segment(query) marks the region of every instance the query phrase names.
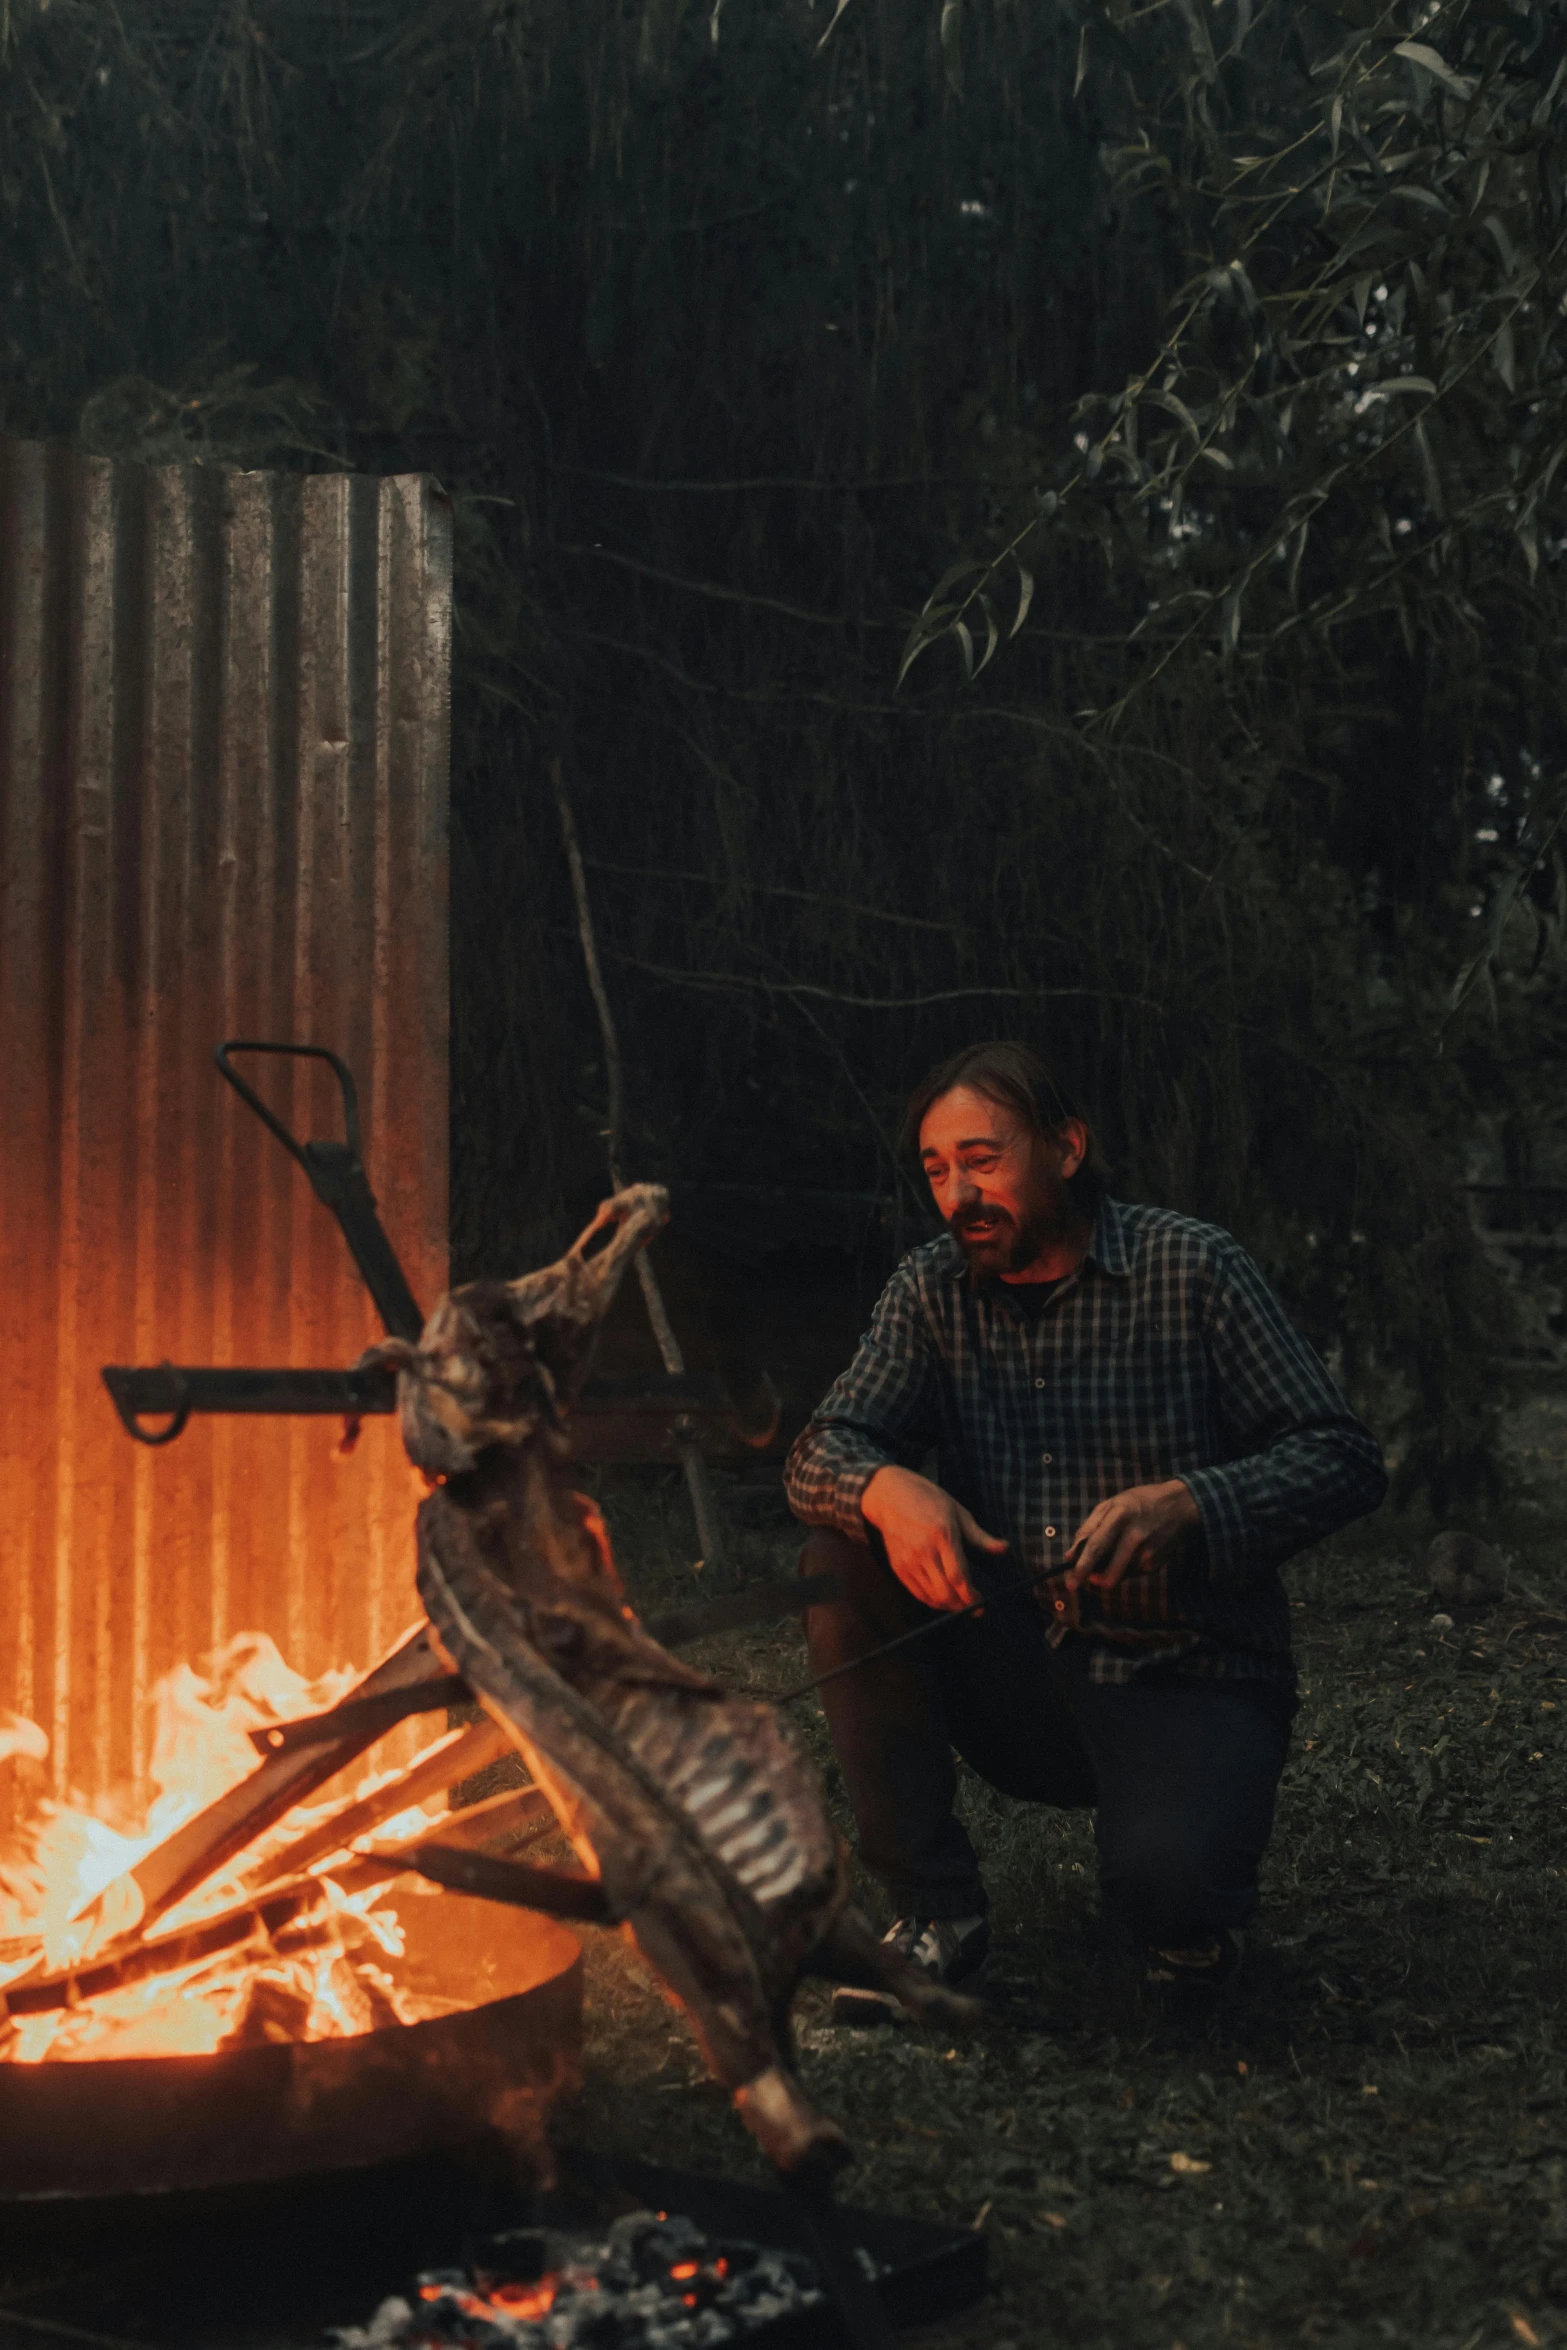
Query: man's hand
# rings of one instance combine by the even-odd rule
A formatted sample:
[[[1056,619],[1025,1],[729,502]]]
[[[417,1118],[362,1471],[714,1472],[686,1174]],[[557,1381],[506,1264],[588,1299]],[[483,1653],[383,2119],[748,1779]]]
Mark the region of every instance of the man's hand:
[[[892,1571],[913,1596],[928,1608],[951,1611],[975,1604],[978,1597],[967,1578],[964,1545],[999,1554],[1008,1549],[1006,1542],[985,1532],[961,1504],[929,1480],[912,1471],[889,1465],[875,1472],[861,1498],[862,1517],[882,1535]]]
[[[1178,1479],[1164,1483],[1130,1488],[1098,1504],[1078,1530],[1068,1550],[1067,1586],[1075,1590],[1090,1582],[1097,1589],[1112,1589],[1129,1573],[1154,1571],[1181,1553],[1200,1524],[1200,1510],[1188,1487]]]

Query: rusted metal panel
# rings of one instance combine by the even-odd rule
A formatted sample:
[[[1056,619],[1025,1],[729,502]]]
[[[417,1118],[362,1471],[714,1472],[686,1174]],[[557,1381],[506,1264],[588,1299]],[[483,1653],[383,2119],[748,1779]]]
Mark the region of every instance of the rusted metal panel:
[[[167,1451],[138,1448],[121,1431],[97,1374],[105,1361],[348,1364],[380,1331],[335,1227],[298,1170],[216,1075],[213,1045],[235,1034],[327,1044],[356,1069],[370,1179],[417,1296],[433,1299],[447,1274],[447,842],[450,514],[429,481],[139,468],[0,439],[0,1287],[8,1334],[0,1422],[0,1702],[46,1728],[53,1785],[93,1795],[147,1779],[148,1691],[161,1672],[244,1628],[268,1631],[300,1670],[368,1661],[413,1617],[410,1481],[392,1422],[369,1423],[353,1456],[338,1459],[329,1421],[196,1421]],[[260,1086],[297,1132],[335,1133],[335,1088],[317,1063],[260,1063]]]

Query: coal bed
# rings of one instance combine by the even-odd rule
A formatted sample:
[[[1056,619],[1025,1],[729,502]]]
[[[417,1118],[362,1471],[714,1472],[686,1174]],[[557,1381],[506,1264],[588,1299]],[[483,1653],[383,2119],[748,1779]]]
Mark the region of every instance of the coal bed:
[[[776,2345],[801,2333],[798,2321],[823,2310],[827,2299],[816,2265],[804,2254],[734,2238],[714,2239],[683,2214],[643,2210],[622,2215],[596,2234],[543,2229],[508,2230],[478,2249],[464,2268],[424,2272],[412,2298],[387,2297],[367,2327],[337,2329],[338,2350],[719,2350],[736,2343]],[[865,2275],[874,2283],[883,2265],[861,2253]]]
[[[850,2339],[834,2295],[822,2285],[807,2222],[794,2198],[779,2191],[566,2146],[558,2149],[556,2186],[541,2194],[482,2161],[470,2166],[446,2154],[327,2176],[188,2195],[0,2206],[0,2350],[56,2350],[75,2341],[102,2350],[355,2350],[537,2350],[723,2350],[840,2350]],[[924,2325],[967,2308],[985,2291],[986,2244],[974,2231],[845,2206],[836,2221],[893,2325]],[[608,2312],[630,2324],[596,2334],[584,2324],[594,2299]],[[526,2296],[550,2279],[542,2333],[533,2330]],[[637,2281],[602,2294],[618,2253]],[[691,2319],[747,2320],[727,2336]],[[503,2314],[502,2323],[462,2303],[470,2294]],[[600,2277],[600,2295],[585,2287],[586,2273]],[[561,2290],[574,2265],[583,2275]]]

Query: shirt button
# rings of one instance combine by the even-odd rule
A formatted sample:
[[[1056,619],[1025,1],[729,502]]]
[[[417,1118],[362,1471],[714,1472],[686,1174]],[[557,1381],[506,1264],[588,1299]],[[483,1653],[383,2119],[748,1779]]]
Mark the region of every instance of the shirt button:
[[[1044,1531],[1046,1538],[1052,1539],[1056,1537],[1057,1531],[1056,1527],[1052,1525],[1047,1525]]]

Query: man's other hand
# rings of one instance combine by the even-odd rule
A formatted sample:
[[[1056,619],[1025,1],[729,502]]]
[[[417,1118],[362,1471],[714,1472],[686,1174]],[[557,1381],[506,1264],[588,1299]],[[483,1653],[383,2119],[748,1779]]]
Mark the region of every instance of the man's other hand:
[[[975,1604],[978,1598],[966,1574],[965,1545],[997,1554],[1007,1551],[1006,1542],[985,1532],[963,1506],[934,1483],[913,1471],[890,1465],[875,1472],[861,1498],[862,1518],[881,1534],[892,1571],[913,1596],[928,1608],[951,1611]]]
[[[1130,1488],[1098,1504],[1081,1525],[1067,1551],[1066,1585],[1075,1591],[1088,1582],[1098,1589],[1114,1588],[1127,1574],[1154,1571],[1180,1554],[1200,1524],[1200,1510],[1188,1487],[1179,1479]]]

